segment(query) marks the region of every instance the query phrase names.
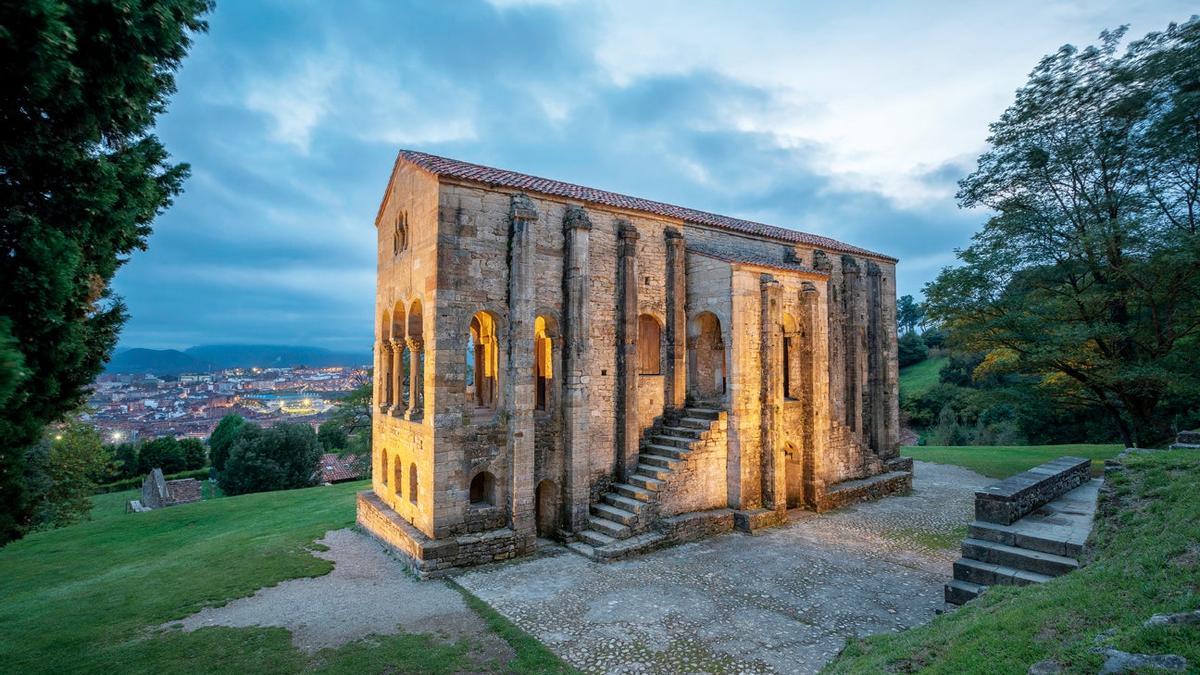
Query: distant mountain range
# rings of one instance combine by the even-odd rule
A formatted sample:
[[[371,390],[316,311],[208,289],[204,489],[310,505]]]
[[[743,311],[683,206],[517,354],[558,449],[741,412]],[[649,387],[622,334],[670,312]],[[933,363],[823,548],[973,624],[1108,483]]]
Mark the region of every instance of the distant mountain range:
[[[266,345],[203,345],[189,348],[183,351],[171,349],[161,350],[135,348],[120,350],[114,354],[106,369],[107,373],[149,373],[159,375],[177,375],[183,373],[207,372],[231,368],[358,366],[372,363],[371,352],[355,353],[334,351],[317,347]]]

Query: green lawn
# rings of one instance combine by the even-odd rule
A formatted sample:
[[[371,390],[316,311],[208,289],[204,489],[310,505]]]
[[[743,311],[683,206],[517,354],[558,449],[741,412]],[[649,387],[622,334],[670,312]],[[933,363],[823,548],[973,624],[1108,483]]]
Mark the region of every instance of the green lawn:
[[[1064,445],[1025,446],[910,446],[902,449],[902,454],[921,461],[962,466],[983,475],[995,478],[1005,478],[1059,457],[1068,455],[1092,459],[1093,473],[1098,476],[1102,469],[1104,460],[1115,456],[1123,450],[1122,445],[1100,444],[1068,444]]]
[[[1193,669],[1200,665],[1200,625],[1144,628],[1143,622],[1154,614],[1190,611],[1200,607],[1200,499],[1195,498],[1200,481],[1200,452],[1181,450],[1139,454],[1126,461],[1126,470],[1106,479],[1113,494],[1104,496],[1086,567],[1040,586],[991,588],[982,596],[920,628],[850,642],[840,657],[826,669],[832,673],[897,672],[959,673],[1025,673],[1032,663],[1054,658],[1067,672],[1096,673],[1102,658],[1091,650],[1098,645],[1135,653],[1176,654],[1187,658]]]
[[[124,504],[136,491],[97,495],[91,522],[29,536],[0,550],[0,671],[17,673],[82,672],[96,673],[293,672],[320,670],[331,672],[457,672],[481,669],[470,657],[470,643],[447,644],[418,635],[374,636],[339,648],[324,650],[311,657],[293,647],[287,630],[208,628],[191,633],[156,630],[160,624],[192,614],[206,605],[218,605],[287,579],[326,574],[333,564],[310,554],[307,549],[328,530],[346,527],[354,523],[355,493],[367,484],[360,482],[327,487],[215,499],[134,515],[123,514]],[[518,657],[503,670],[561,671],[566,669],[554,655],[497,614],[484,616],[490,626],[513,647]]]
[[[902,399],[922,394],[938,384],[940,371],[948,361],[948,357],[938,357],[927,359],[919,363],[901,369],[899,373],[900,381],[900,395]]]

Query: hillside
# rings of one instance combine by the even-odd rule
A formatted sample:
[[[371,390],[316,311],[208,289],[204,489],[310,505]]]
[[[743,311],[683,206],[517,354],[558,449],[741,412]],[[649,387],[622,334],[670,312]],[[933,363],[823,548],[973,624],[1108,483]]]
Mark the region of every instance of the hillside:
[[[1200,625],[1145,626],[1151,615],[1195,611],[1200,604],[1200,500],[1195,499],[1196,486],[1200,484],[1200,453],[1186,450],[1141,453],[1127,457],[1124,471],[1109,474],[1085,568],[1039,586],[990,588],[982,597],[921,627],[900,633],[852,641],[827,671],[833,673],[891,672],[971,673],[980,672],[1025,673],[1031,665],[1051,658],[1067,672],[1098,673],[1104,659],[1096,650],[1110,647],[1131,653],[1174,654],[1187,658],[1193,669],[1200,664]]]
[[[561,661],[486,606],[475,609],[493,632],[514,647],[516,662],[481,666],[471,659],[471,645],[412,634],[374,636],[308,655],[294,646],[287,631],[279,628],[208,628],[188,633],[158,628],[161,624],[188,616],[206,606],[218,606],[288,579],[321,576],[331,571],[332,563],[309,553],[314,541],[330,531],[354,524],[355,492],[364,488],[365,481],[325,487],[222,498],[139,514],[123,514],[123,505],[134,491],[97,496],[93,521],[29,536],[0,550],[0,671],[15,673],[173,673],[410,672],[465,672],[562,671]]]
[[[358,366],[371,363],[372,357],[369,352],[355,353],[334,351],[316,347],[269,345],[206,345],[192,347],[182,351],[170,349],[164,350],[134,348],[116,352],[106,368],[107,373],[150,373],[160,375],[176,375],[188,372],[203,372],[232,368],[238,368]]]
[[[900,393],[901,399],[914,396],[919,396],[938,384],[940,371],[950,359],[943,356],[930,358],[900,370]]]

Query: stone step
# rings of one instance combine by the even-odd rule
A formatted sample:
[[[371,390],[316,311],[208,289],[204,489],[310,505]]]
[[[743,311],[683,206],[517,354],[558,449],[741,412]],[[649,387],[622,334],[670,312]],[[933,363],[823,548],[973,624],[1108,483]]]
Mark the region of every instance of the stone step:
[[[639,464],[635,469],[635,474],[629,477],[629,483],[634,486],[644,489],[651,492],[657,492],[663,484],[663,480],[670,472],[659,467],[655,467]]]
[[[1079,557],[1088,533],[1082,530],[1073,537],[1071,530],[1047,525],[1027,523],[1028,518],[1008,526],[980,521],[973,521],[969,527],[969,537],[1040,552],[1069,557]]]
[[[669,453],[680,452],[675,448],[668,448],[661,446],[650,446],[649,451],[654,454],[641,453],[640,458],[641,464],[668,470],[672,470],[677,466],[683,464],[683,460],[668,456]]]
[[[655,532],[647,532],[603,546],[594,548],[594,560],[609,561],[650,550],[659,546],[665,541],[665,535]]]
[[[610,505],[636,514],[640,514],[641,510],[646,506],[645,502],[623,496],[615,492],[609,491],[602,496],[603,501]]]
[[[1049,576],[1058,576],[1079,569],[1079,564],[1076,559],[1017,547],[979,539],[967,538],[962,543],[961,549],[963,557],[981,562],[1010,567],[1029,572]]]
[[[595,549],[593,546],[583,542],[578,541],[567,544],[567,548],[591,560],[599,560],[595,553]]]
[[[636,513],[604,503],[597,503],[591,505],[591,512],[596,516],[628,526],[633,525],[637,519]]]
[[[693,427],[668,425],[661,428],[661,433],[669,436],[690,438],[693,440],[699,440],[706,436],[709,430],[708,425],[701,427]]]
[[[687,454],[688,450],[673,446],[654,443],[644,447],[643,452],[643,461],[647,460],[647,456],[664,457],[670,458],[676,460],[682,460]]]
[[[965,558],[961,558],[953,564],[953,579],[987,586],[994,585],[1026,585],[1050,581],[1053,577],[1001,565]]]
[[[652,500],[654,496],[652,489],[633,484],[633,477],[631,477],[630,484],[622,483],[611,484],[610,488],[622,496],[642,502],[648,502]],[[657,484],[659,481],[653,481]]]
[[[687,450],[691,448],[692,444],[698,442],[698,439],[685,437],[665,435],[666,434],[657,434],[652,439],[652,443],[657,445],[666,446],[673,446],[682,449]]]
[[[604,546],[619,540],[597,531],[588,529],[581,531],[578,536],[582,542],[594,547]]]
[[[979,584],[955,579],[945,584],[944,591],[944,598],[945,602],[956,605],[960,605],[979,596],[987,587]]]
[[[705,418],[693,417],[682,417],[677,420],[676,424],[685,428],[691,428],[708,431],[715,420]]]
[[[685,409],[686,417],[706,419],[712,421],[718,420],[723,410],[713,408],[689,407]]]
[[[630,528],[620,523],[609,520],[605,518],[592,515],[589,520],[589,524],[592,529],[616,539],[624,539],[629,537],[632,533]]]

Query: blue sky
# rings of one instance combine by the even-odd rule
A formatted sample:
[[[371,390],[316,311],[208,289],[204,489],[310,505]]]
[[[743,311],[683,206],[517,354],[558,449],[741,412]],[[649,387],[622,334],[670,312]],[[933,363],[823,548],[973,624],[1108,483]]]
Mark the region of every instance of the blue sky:
[[[1039,58],[1065,43],[1088,44],[1104,29],[1128,23],[1134,37],[1187,18],[1196,8],[1184,2],[683,2],[545,2],[524,0],[393,2],[223,0],[178,75],[178,90],[157,131],[175,158],[193,166],[185,192],[157,223],[149,246],[118,273],[115,285],[132,313],[121,346],[163,348],[227,342],[297,344],[369,350],[374,294],[373,220],[397,149],[405,147],[827,235],[900,257],[899,292],[917,294],[969,239],[987,214],[956,209],[954,187],[984,148],[988,123],[1000,115]]]

